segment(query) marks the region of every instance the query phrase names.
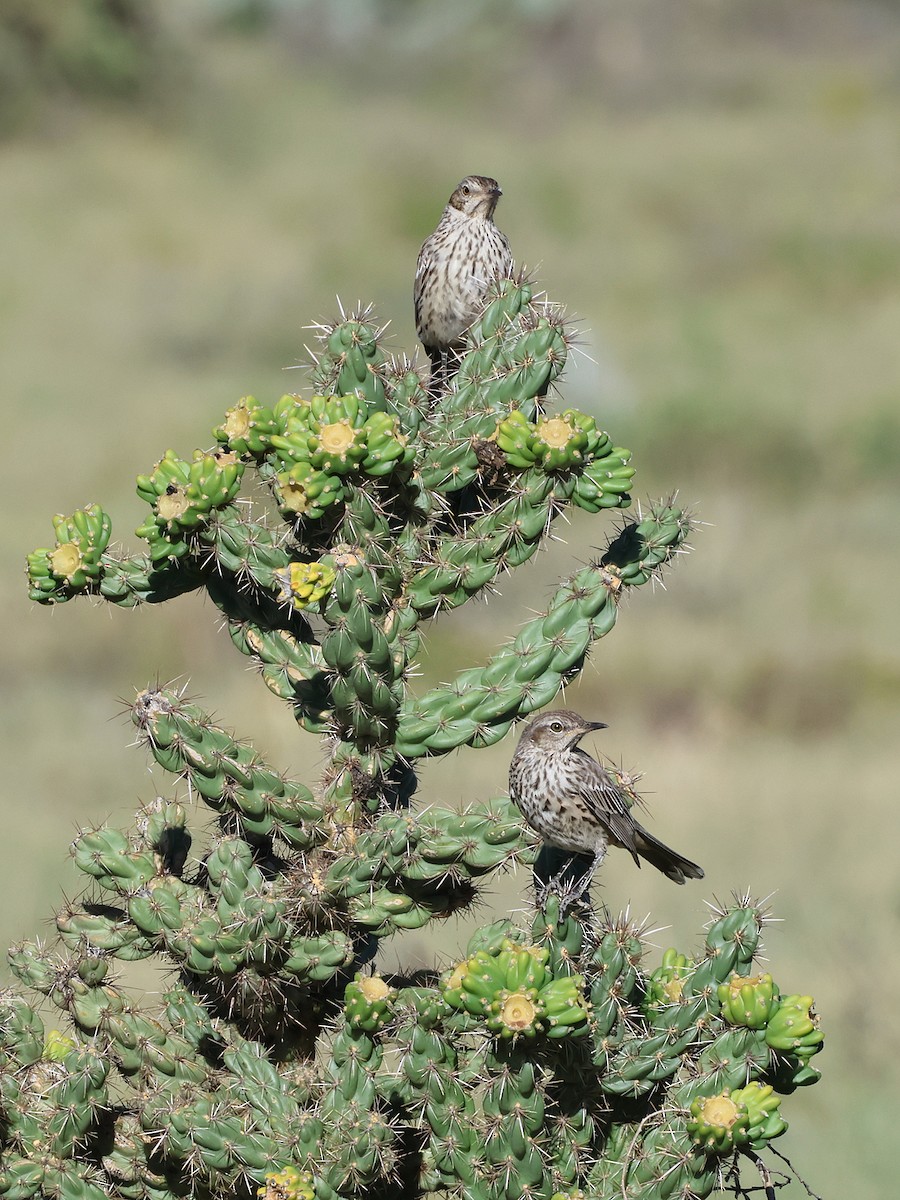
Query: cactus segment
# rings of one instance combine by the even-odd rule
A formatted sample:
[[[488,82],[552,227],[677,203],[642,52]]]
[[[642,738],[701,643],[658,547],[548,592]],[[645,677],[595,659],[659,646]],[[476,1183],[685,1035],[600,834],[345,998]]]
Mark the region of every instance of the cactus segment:
[[[407,759],[444,752],[465,744],[489,744],[503,736],[512,720],[540,709],[554,698],[563,682],[580,669],[593,641],[603,637],[614,626],[622,585],[640,586],[679,550],[690,531],[690,520],[669,505],[656,505],[641,522],[630,524],[615,538],[599,564],[578,571],[557,590],[546,613],[525,625],[513,641],[499,651],[481,671],[465,672],[456,684],[435,689],[419,700],[408,700],[402,707],[398,749]],[[498,690],[506,683],[510,684],[509,702],[497,709]]]
[[[388,363],[380,342],[383,331],[372,322],[370,309],[361,309],[337,322],[319,327],[320,351],[311,374],[312,383],[320,392],[347,396],[353,394],[359,397],[369,412],[385,411],[386,405],[383,373]]]
[[[212,809],[231,813],[245,832],[254,837],[282,836],[294,849],[307,849],[325,839],[325,812],[305,786],[288,780],[271,769],[256,752],[235,740],[227,731],[215,726],[200,709],[169,690],[151,689],[138,695],[131,712],[141,738],[161,767],[186,777],[195,791]]]

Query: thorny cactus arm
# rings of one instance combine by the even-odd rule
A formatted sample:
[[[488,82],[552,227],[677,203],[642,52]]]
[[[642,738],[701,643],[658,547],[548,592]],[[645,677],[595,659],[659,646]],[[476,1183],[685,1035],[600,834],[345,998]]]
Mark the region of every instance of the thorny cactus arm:
[[[417,759],[498,742],[519,718],[548,704],[614,624],[622,596],[652,579],[686,545],[691,520],[671,503],[653,504],[614,531],[603,554],[561,582],[544,609],[479,665],[418,696],[409,685],[424,622],[467,602],[533,556],[556,518],[570,504],[593,513],[630,506],[631,458],[588,415],[569,409],[550,415],[543,400],[565,364],[568,340],[559,309],[536,300],[527,281],[498,283],[443,394],[430,398],[416,369],[386,356],[368,312],[321,327],[312,398],[241,399],[214,430],[217,447],[184,460],[169,450],[137,487],[148,507],[142,555],[111,550],[111,520],[97,504],[54,520],[56,544],[29,556],[31,598],[47,605],[87,593],[129,608],[203,589],[220,611],[231,640],[306,730],[325,735],[327,767],[315,786],[288,777],[178,692],[157,686],[137,696],[131,717],[150,756],[214,814],[212,833],[190,831],[193,809],[176,796],[146,803],[129,832],[108,825],[81,831],[70,848],[88,890],[56,915],[56,946],[25,942],[9,951],[13,975],[57,1009],[66,1031],[46,1030],[35,1006],[11,990],[0,997],[0,1197],[64,1200],[223,1200],[260,1194],[268,1200],[341,1200],[448,1195],[467,1200],[703,1197],[722,1184],[740,1154],[752,1158],[785,1129],[780,1098],[819,1078],[811,1062],[823,1042],[810,996],[787,994],[754,967],[765,913],[745,895],[717,911],[698,956],[669,949],[656,969],[644,965],[643,930],[625,919],[561,911],[555,895],[523,927],[506,918],[480,928],[455,966],[386,979],[372,970],[381,940],[465,909],[494,871],[535,861],[535,843],[509,798],[413,811]],[[141,1002],[123,986],[115,968],[142,959],[161,963],[171,975],[160,1005]]]

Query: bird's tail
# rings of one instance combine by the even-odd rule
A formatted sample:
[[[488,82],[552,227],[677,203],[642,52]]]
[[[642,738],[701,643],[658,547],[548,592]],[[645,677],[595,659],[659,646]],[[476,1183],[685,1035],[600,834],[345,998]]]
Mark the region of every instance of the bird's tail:
[[[674,851],[638,825],[635,838],[635,849],[640,856],[677,884],[684,884],[687,878],[700,879],[704,877],[704,871],[700,866]]]

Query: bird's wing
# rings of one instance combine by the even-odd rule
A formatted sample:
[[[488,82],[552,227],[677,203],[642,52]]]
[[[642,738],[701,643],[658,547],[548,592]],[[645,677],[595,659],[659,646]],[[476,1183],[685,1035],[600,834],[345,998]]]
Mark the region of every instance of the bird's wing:
[[[505,234],[498,230],[499,235],[507,257],[507,261],[504,265],[504,274],[511,274],[514,267],[514,262],[509,241]]]
[[[639,827],[632,815],[630,807],[612,776],[586,752],[579,747],[574,752],[583,756],[587,761],[585,771],[574,773],[578,781],[577,792],[589,810],[608,828],[611,840],[630,852],[639,864],[637,833]]]
[[[431,237],[423,245],[418,256],[414,280],[414,299],[418,319],[418,309],[426,283],[435,272],[435,261],[429,247]]]
[[[427,262],[425,253],[425,249],[428,242],[426,241],[420,250],[417,260],[415,275],[415,284],[417,288],[420,284],[421,280],[427,269]]]
[[[433,272],[434,266],[430,256],[425,254],[426,243],[422,248],[418,257],[413,290],[413,297],[414,311],[417,333],[421,338],[423,334],[422,307],[422,298],[429,278]]]
[[[422,278],[433,268],[434,260],[433,246],[436,239],[439,243],[444,240],[450,231],[444,214],[433,232],[425,239],[420,248],[416,263],[415,280],[416,287],[420,286]]]

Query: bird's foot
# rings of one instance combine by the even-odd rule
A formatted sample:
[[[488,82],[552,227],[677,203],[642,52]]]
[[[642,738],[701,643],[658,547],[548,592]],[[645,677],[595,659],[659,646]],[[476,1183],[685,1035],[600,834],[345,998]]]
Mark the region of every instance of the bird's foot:
[[[590,895],[590,886],[594,871],[594,862],[585,856],[563,851],[545,845],[538,856],[534,870],[535,897],[537,906],[542,909],[546,907],[547,898],[552,895],[558,898],[561,918],[575,906],[583,908],[586,915],[591,912]]]

